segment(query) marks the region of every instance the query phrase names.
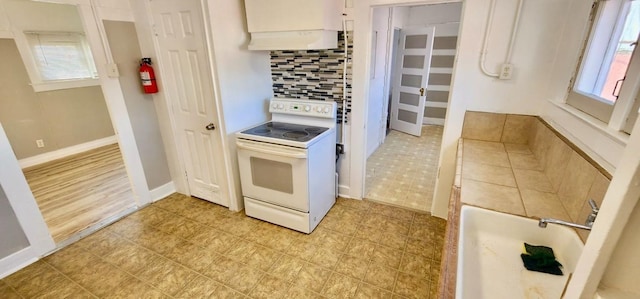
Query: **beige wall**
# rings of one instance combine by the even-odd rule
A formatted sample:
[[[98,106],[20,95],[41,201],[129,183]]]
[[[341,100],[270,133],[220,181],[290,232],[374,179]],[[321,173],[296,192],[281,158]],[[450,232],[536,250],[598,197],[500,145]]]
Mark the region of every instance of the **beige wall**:
[[[127,108],[132,125],[137,146],[140,154],[147,183],[151,190],[170,182],[171,178],[159,128],[157,116],[152,96],[142,93],[138,73],[138,61],[142,56],[134,23],[130,22],[110,21],[104,21],[105,29],[113,58],[118,66],[120,75],[119,79]]]
[[[21,159],[114,135],[105,101],[99,86],[60,90],[36,93],[29,84],[29,78],[15,43],[12,39],[0,39],[0,58],[4,62],[0,72],[0,121],[4,126],[17,158]],[[45,148],[37,148],[36,139],[42,139],[45,144]]]

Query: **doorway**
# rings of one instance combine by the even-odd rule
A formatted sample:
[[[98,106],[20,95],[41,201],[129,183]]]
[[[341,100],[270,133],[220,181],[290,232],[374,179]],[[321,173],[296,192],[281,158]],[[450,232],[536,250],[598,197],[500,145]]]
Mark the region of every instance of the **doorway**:
[[[0,118],[14,153],[19,161],[41,213],[55,242],[59,245],[67,242],[88,229],[135,209],[137,205],[130,179],[125,168],[124,161],[103,93],[97,77],[92,56],[77,7],[72,5],[18,1],[5,2],[10,16],[20,16],[12,20],[14,38],[0,39],[0,55],[5,63],[0,71],[0,76],[5,87],[0,93],[0,106],[12,108],[0,110]],[[56,76],[70,76],[66,79],[45,80]],[[76,65],[70,56],[81,57]]]
[[[409,6],[377,7],[373,9],[372,33],[378,37],[372,42],[372,53],[371,70],[375,73],[383,72],[385,80],[376,82],[373,75],[370,82],[367,139],[367,153],[364,198],[427,212],[431,207],[437,172],[443,130],[456,51],[457,39],[462,8],[462,3]],[[386,55],[386,59],[374,58],[382,52]],[[381,39],[380,32],[384,32],[387,38]]]

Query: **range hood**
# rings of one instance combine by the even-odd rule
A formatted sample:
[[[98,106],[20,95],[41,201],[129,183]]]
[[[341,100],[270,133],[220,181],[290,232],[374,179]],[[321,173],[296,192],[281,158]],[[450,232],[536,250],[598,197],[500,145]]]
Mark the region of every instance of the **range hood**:
[[[337,41],[338,31],[342,30],[342,13],[344,4],[343,0],[245,0],[248,30],[251,35],[251,41],[248,47],[249,50],[305,50],[337,48]]]
[[[289,31],[267,32],[257,32],[251,33],[251,41],[247,48],[250,50],[299,50],[326,49],[337,48],[337,31],[319,30],[313,30],[311,31]]]

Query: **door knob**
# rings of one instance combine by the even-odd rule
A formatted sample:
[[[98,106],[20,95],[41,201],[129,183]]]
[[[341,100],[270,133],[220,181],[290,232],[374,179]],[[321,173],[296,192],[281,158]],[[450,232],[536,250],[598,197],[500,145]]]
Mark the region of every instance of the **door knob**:
[[[205,126],[206,130],[215,130],[215,125],[212,123],[209,124]]]
[[[419,92],[420,90],[420,96],[424,96],[425,88],[420,88]]]

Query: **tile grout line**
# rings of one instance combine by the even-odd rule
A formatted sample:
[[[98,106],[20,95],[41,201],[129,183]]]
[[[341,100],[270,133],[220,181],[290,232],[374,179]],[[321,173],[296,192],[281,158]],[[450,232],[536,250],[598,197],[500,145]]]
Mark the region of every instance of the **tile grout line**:
[[[156,256],[163,259],[184,269],[197,275],[205,277],[214,281],[222,285],[231,289],[236,292],[244,295],[242,292],[223,282],[212,278],[204,274],[194,270],[180,263],[168,258],[161,253],[129,239],[127,236],[121,235],[116,232],[107,232],[114,234],[139,247],[149,251]],[[97,257],[104,262],[109,264],[124,272],[137,279],[159,292],[172,298],[175,297],[168,294],[164,291],[157,288],[151,284],[145,279],[141,279],[138,275],[132,273],[108,261],[103,259],[99,256],[92,252],[87,250],[82,246],[80,245],[86,252]],[[189,283],[193,281],[193,279],[186,282],[185,284],[179,291],[183,290]],[[208,250],[188,240],[180,238],[183,240],[190,242],[203,249]],[[216,254],[227,257],[222,253],[216,253]],[[239,263],[243,265],[248,266],[250,265],[239,262]],[[169,211],[170,212],[180,216],[185,217],[180,215],[173,212]],[[169,235],[167,233],[157,230],[162,233]],[[214,260],[208,265],[212,265],[211,264],[216,261]],[[265,272],[259,269],[258,269],[260,272]],[[142,225],[147,226],[146,223]],[[224,251],[227,252],[228,250]]]
[[[125,269],[111,262],[104,259],[100,256],[80,245],[79,245],[85,252],[96,257],[101,261],[110,265],[125,273],[138,280],[142,282],[153,289],[171,298],[175,298],[164,291],[154,286],[149,282],[145,279],[141,279],[138,275],[139,273],[136,274],[132,273]],[[161,254],[134,242],[123,236],[118,235],[118,236],[135,245],[149,251],[156,256],[160,258],[168,260],[168,261],[188,270],[189,271],[194,272],[194,271],[182,265],[167,258]],[[139,271],[145,271],[143,269]],[[187,284],[190,282],[192,281],[188,281]],[[115,289],[116,287],[112,288]]]
[[[528,214],[527,208],[524,201],[520,186],[520,183],[518,183],[513,166],[513,163],[511,157],[507,151],[505,145],[504,147],[504,143],[502,143],[502,146],[507,156],[509,163],[512,175],[516,184],[516,188],[518,192],[519,198],[523,208],[525,217],[529,215]]]
[[[19,293],[13,286],[6,283],[5,282],[5,287],[8,288],[9,288],[17,295],[21,298],[26,298],[26,297]],[[74,282],[75,284],[75,281]]]
[[[75,280],[70,277],[61,271],[56,267],[45,260],[43,259],[42,261],[53,269],[57,272],[63,276],[68,279],[76,285],[96,298],[98,298],[100,297],[95,294],[94,294],[79,283]]]

